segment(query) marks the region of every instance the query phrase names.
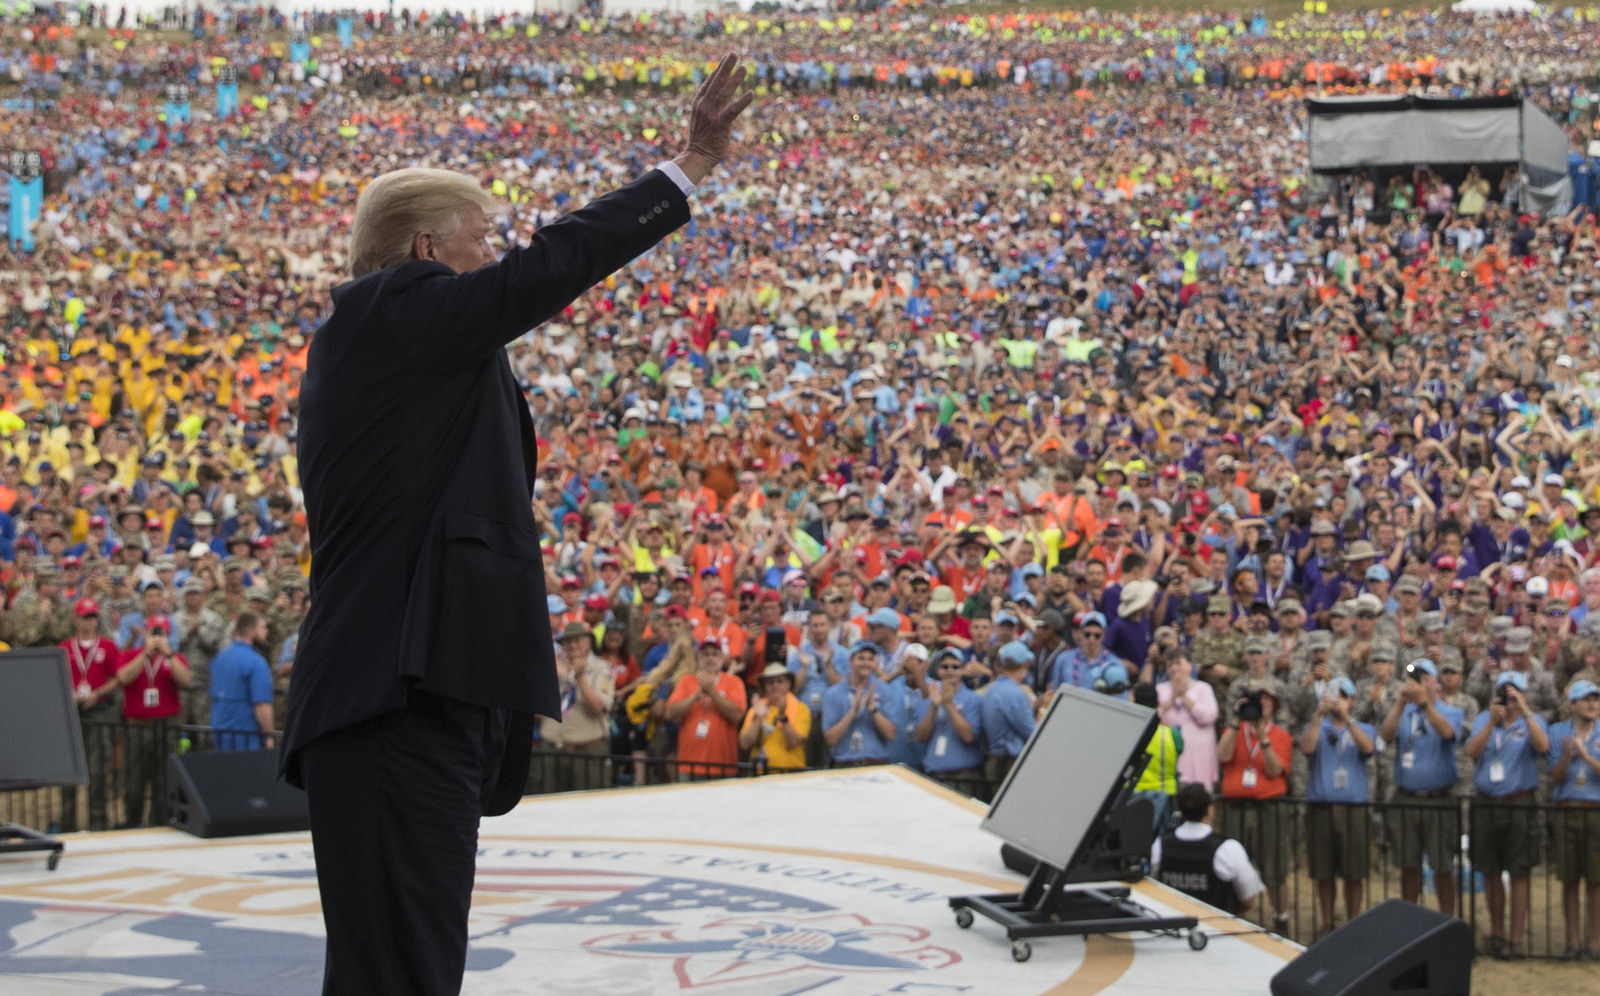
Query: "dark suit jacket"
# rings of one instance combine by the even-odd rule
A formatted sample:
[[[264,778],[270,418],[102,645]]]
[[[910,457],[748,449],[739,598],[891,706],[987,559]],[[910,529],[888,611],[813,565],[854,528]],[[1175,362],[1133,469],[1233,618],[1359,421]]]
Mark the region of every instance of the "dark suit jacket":
[[[281,766],[291,784],[301,785],[297,752],[320,736],[404,706],[409,687],[510,712],[510,741],[489,813],[514,805],[526,777],[534,714],[560,715],[539,536],[530,506],[537,462],[534,427],[503,347],[562,310],[583,292],[690,220],[687,199],[668,176],[656,170],[537,231],[528,247],[509,251],[500,262],[459,276],[435,261],[413,261],[361,277],[333,289],[334,311],[313,338],[301,392],[298,455],[312,548],[311,605],[302,627],[290,692]]]

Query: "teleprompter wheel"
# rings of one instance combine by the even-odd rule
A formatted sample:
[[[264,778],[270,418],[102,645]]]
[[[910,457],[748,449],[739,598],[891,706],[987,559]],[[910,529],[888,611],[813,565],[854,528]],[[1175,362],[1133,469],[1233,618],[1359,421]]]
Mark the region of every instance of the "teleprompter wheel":
[[[47,859],[47,870],[54,871],[58,867],[61,857],[61,852],[51,852]]]
[[[1027,940],[1013,940],[1011,947],[1011,953],[1014,960],[1019,963],[1028,961],[1032,954],[1031,946]]]
[[[974,915],[970,909],[964,908],[960,908],[955,911],[955,919],[957,926],[961,929],[970,929],[974,922]]]
[[[1199,951],[1205,949],[1208,943],[1208,935],[1196,929],[1190,929],[1187,935],[1187,941],[1192,950]]]

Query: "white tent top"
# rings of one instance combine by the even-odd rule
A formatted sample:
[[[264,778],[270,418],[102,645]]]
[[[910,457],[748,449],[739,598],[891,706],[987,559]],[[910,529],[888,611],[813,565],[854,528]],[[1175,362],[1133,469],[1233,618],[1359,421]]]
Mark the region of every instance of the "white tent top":
[[[1451,6],[1452,11],[1464,13],[1532,13],[1539,9],[1539,5],[1532,0],[1459,0]]]

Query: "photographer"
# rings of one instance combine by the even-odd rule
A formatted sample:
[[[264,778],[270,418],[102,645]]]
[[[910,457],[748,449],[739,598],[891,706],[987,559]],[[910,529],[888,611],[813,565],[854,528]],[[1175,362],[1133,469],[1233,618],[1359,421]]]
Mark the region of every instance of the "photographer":
[[[1423,857],[1427,857],[1431,868],[1442,871],[1452,868],[1459,836],[1453,792],[1457,776],[1455,749],[1465,719],[1461,710],[1441,700],[1436,665],[1428,658],[1419,658],[1408,664],[1401,690],[1379,728],[1379,738],[1395,747],[1395,795],[1390,828],[1401,873],[1402,897],[1416,903],[1421,894]],[[1437,873],[1434,880],[1441,913],[1454,916],[1456,892],[1454,876]]]
[[[1318,937],[1331,931],[1335,924],[1335,878],[1344,879],[1346,920],[1354,919],[1362,911],[1364,882],[1369,868],[1369,822],[1364,804],[1369,800],[1367,762],[1376,749],[1374,725],[1352,720],[1357,696],[1356,685],[1345,675],[1327,681],[1327,690],[1298,740],[1300,752],[1310,759],[1306,796],[1310,808],[1307,832],[1307,853],[1312,877],[1316,884],[1320,920],[1316,933]]]
[[[1272,721],[1285,694],[1271,678],[1263,678],[1256,685],[1235,685],[1241,692],[1230,703],[1231,720],[1218,743],[1217,756],[1222,765],[1223,835],[1239,840],[1258,865],[1275,910],[1273,929],[1282,934],[1288,930],[1287,891],[1285,886],[1292,811],[1277,801],[1287,796],[1292,743],[1290,733]],[[1254,655],[1265,669],[1265,651]]]
[[[1474,785],[1479,797],[1472,814],[1471,855],[1475,869],[1484,873],[1491,932],[1487,953],[1496,958],[1520,958],[1524,953],[1530,897],[1530,872],[1537,856],[1537,815],[1534,807],[1539,778],[1538,763],[1551,749],[1544,718],[1531,711],[1525,698],[1526,678],[1522,672],[1511,670],[1499,674],[1490,707],[1476,718],[1466,751],[1475,763]],[[1511,927],[1509,942],[1505,930],[1505,889],[1500,873],[1509,873],[1511,888]]]

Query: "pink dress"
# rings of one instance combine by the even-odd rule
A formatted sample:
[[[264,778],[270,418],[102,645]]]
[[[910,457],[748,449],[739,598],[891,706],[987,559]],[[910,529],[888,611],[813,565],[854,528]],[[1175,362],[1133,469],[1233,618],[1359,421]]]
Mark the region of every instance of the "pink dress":
[[[1218,780],[1215,723],[1220,713],[1212,687],[1207,682],[1195,680],[1190,683],[1188,695],[1192,708],[1185,708],[1181,702],[1161,714],[1163,723],[1178,728],[1183,737],[1184,747],[1178,763],[1181,783],[1199,783],[1211,790]],[[1173,699],[1171,682],[1165,681],[1157,685],[1158,702],[1164,707]]]

